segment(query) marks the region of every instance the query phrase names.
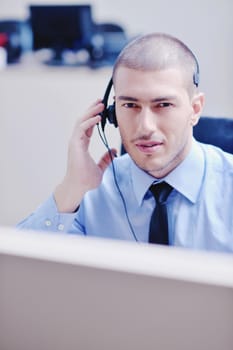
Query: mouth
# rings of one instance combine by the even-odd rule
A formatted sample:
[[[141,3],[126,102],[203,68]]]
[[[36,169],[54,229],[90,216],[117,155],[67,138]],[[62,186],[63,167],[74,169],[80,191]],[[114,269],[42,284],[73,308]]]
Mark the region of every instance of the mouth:
[[[153,141],[140,141],[135,144],[138,150],[139,150],[144,153],[151,153],[157,151],[163,144],[163,142]]]

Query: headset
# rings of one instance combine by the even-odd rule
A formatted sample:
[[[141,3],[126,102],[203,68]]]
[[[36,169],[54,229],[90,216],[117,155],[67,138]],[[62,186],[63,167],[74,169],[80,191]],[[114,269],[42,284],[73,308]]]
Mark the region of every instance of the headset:
[[[102,101],[104,104],[104,110],[101,114],[100,112],[101,118],[101,126],[103,133],[107,121],[107,119],[111,125],[112,123],[115,127],[119,127],[118,126],[115,109],[115,102],[112,103],[114,104],[108,105],[108,101],[113,84],[113,81],[112,76],[108,84]],[[191,52],[192,55],[194,59],[196,66],[195,73],[194,71],[193,78],[193,82],[196,87],[200,86],[199,85],[199,79],[200,73],[199,64],[197,59],[195,55]]]
[[[112,78],[111,78],[108,84],[102,101],[104,104],[104,108],[103,112],[100,113],[101,117],[101,121],[102,135],[100,132],[99,125],[97,124],[99,135],[101,139],[108,151],[111,159],[112,160],[111,164],[112,168],[114,181],[117,189],[121,198],[124,209],[124,210],[129,227],[132,234],[136,242],[138,242],[138,239],[136,235],[132,224],[130,220],[124,196],[119,186],[116,175],[116,171],[114,163],[113,158],[104,130],[107,120],[116,127],[118,127],[118,125],[115,112],[115,102],[111,105],[108,106],[108,101],[112,86],[113,86],[113,82]]]
[[[104,133],[104,129],[107,121],[108,120],[110,124],[112,124],[116,127],[118,127],[115,110],[115,102],[112,104],[108,106],[108,101],[113,84],[113,82],[112,78],[111,78],[108,84],[102,101],[104,105],[104,109],[102,113],[100,113],[101,117],[101,127]]]

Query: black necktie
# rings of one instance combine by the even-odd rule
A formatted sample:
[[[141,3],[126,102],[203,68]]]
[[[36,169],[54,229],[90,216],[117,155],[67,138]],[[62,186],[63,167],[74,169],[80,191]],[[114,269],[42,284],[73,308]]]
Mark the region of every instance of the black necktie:
[[[155,197],[156,205],[151,217],[150,225],[149,238],[149,243],[154,243],[167,245],[169,244],[168,225],[167,214],[166,201],[169,195],[173,188],[165,182],[160,182],[162,183],[151,185],[150,190]]]

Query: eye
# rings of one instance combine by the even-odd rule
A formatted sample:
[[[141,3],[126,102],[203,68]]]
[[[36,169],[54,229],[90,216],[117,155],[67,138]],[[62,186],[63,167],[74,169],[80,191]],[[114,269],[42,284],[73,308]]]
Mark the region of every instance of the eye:
[[[172,103],[168,102],[162,102],[158,104],[155,106],[158,108],[167,108],[172,106]]]
[[[132,102],[127,102],[129,103],[125,103],[124,102],[123,107],[128,108],[137,108],[138,106],[138,105]]]

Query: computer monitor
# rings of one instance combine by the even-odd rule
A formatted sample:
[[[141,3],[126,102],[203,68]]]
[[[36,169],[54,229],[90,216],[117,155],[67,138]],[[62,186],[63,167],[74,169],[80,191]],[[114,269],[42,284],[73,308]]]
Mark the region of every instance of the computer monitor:
[[[62,64],[62,56],[65,50],[69,50],[76,52],[82,49],[88,48],[93,34],[93,27],[91,5],[29,5],[30,13],[30,22],[32,31],[33,45],[33,50],[37,50],[47,48],[53,50],[54,56],[50,63],[58,64]]]
[[[106,349],[149,350],[153,349],[164,350],[233,350],[233,255],[198,252],[176,248],[74,236],[54,233],[26,232],[0,228],[0,349],[21,350],[29,349],[38,350],[77,350]]]

